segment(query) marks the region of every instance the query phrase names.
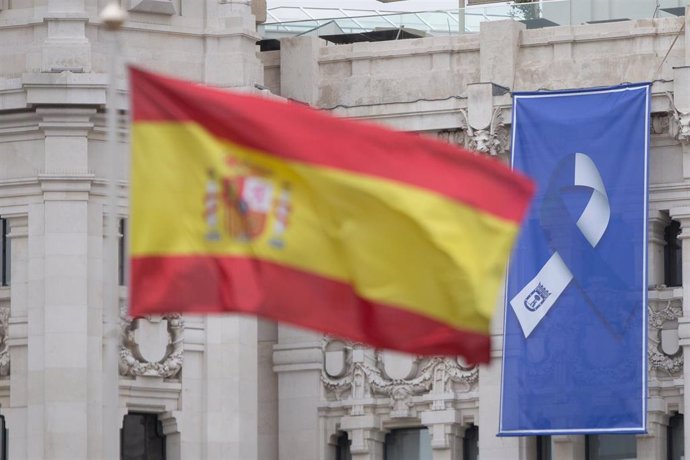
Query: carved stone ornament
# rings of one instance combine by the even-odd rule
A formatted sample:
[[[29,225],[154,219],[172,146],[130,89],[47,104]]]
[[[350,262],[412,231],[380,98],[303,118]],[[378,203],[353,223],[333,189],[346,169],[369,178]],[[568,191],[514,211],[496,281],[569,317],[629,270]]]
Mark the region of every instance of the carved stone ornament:
[[[649,331],[648,348],[649,366],[650,370],[659,370],[670,376],[676,377],[682,375],[683,365],[682,347],[677,347],[675,353],[669,354],[663,350],[662,336],[664,329],[664,324],[670,321],[677,321],[682,315],[682,303],[679,298],[674,303],[673,299],[667,301],[663,308],[653,309],[651,304],[648,308],[649,314]]]
[[[468,149],[493,156],[503,154],[509,150],[509,131],[503,118],[503,112],[501,108],[495,108],[490,125],[482,129],[473,128],[469,123],[469,119],[465,111],[462,112],[465,119],[464,123],[466,139],[465,145]]]
[[[655,135],[659,135],[668,134],[670,130],[671,115],[667,112],[660,112],[656,113],[651,113],[651,123],[650,130],[651,134]]]
[[[10,356],[7,342],[8,332],[8,328],[10,312],[9,307],[0,307],[0,377],[7,377],[10,373]]]
[[[161,316],[167,323],[167,345],[162,359],[154,362],[147,360],[143,355],[136,337],[136,330],[139,326],[139,321],[150,321],[150,317],[131,318],[127,313],[127,307],[123,303],[120,312],[122,331],[119,361],[119,371],[121,376],[146,376],[168,378],[175,378],[179,373],[183,364],[183,339],[184,323],[180,314],[168,314]]]
[[[464,128],[458,128],[452,129],[443,130],[436,132],[437,139],[446,142],[450,144],[459,146],[464,147],[466,143],[466,136]]]
[[[341,377],[335,378],[323,369],[321,375],[322,383],[331,396],[340,401],[352,401],[351,415],[361,415],[364,411],[364,401],[378,395],[390,398],[391,417],[408,417],[413,406],[413,396],[431,395],[433,409],[438,410],[445,408],[445,399],[437,403],[436,398],[457,392],[469,392],[478,384],[478,367],[464,364],[453,358],[443,357],[417,357],[411,367],[413,374],[406,378],[392,378],[387,375],[383,358],[384,352],[376,351],[374,360],[360,359],[352,356],[352,350],[356,346],[351,346],[345,353],[351,355],[345,358],[347,369]],[[359,348],[360,355],[364,355],[363,350]]]

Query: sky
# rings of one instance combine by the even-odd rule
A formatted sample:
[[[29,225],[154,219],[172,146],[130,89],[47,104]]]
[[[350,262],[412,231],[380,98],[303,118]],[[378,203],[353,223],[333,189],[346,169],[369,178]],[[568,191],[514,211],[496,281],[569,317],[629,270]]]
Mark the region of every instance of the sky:
[[[267,0],[268,9],[281,6],[294,6],[328,8],[362,9],[369,10],[394,11],[424,11],[440,9],[457,9],[461,0],[411,0],[383,3],[376,0]]]

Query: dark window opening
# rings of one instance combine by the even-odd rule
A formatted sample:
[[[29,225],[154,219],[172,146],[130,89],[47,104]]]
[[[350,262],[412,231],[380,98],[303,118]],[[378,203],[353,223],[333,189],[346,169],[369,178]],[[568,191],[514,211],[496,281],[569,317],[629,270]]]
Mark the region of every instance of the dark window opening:
[[[126,223],[125,219],[120,219],[119,222],[118,253],[118,282],[120,286],[126,286],[126,248],[127,242],[126,227]]]
[[[431,438],[428,429],[424,428],[414,428],[410,429],[399,429],[393,430],[386,435],[384,460],[432,460]]]
[[[683,414],[676,414],[669,419],[669,423],[667,429],[667,460],[680,460],[684,458],[684,418]]]
[[[11,254],[10,249],[9,226],[8,220],[4,218],[0,218],[0,229],[1,233],[0,240],[0,265],[0,286],[9,286],[10,282],[10,266]]]
[[[346,432],[341,432],[338,436],[337,440],[336,453],[336,460],[352,460],[350,449],[351,440],[350,441]]]
[[[677,221],[672,221],[664,230],[664,239],[665,243],[664,252],[664,285],[676,287],[682,285],[682,240],[678,238],[681,232],[680,223]]]
[[[536,439],[537,460],[552,460],[552,455],[551,436],[537,436]]]
[[[586,445],[586,460],[625,460],[637,458],[637,441],[635,435],[587,435],[585,439]]]
[[[121,460],[165,460],[166,456],[165,451],[165,436],[162,430],[162,425],[156,414],[136,413],[130,413],[124,416],[123,427],[121,431]]]
[[[478,432],[479,428],[475,425],[471,425],[467,428],[466,428],[463,440],[463,460],[477,460],[479,457],[479,447],[478,443],[479,439],[479,434]]]

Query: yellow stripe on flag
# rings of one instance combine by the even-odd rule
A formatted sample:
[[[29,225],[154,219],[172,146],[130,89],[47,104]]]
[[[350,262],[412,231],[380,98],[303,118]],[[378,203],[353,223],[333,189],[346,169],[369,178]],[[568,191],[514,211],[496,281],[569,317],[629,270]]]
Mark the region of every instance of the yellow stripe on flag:
[[[487,333],[496,302],[496,293],[503,277],[502,261],[506,260],[518,225],[431,192],[393,181],[280,159],[217,139],[194,122],[138,122],[133,126],[132,233],[137,235],[131,248],[132,257],[150,256],[201,255],[213,256],[244,255],[278,263],[351,284],[362,297],[424,315],[455,327]],[[247,221],[233,219],[232,200],[213,202],[213,182],[221,195],[228,192],[221,184],[236,184],[247,177],[255,182],[244,182],[245,192],[257,184],[256,197],[247,197],[257,209],[267,208],[265,215],[257,214],[254,228],[243,228]],[[254,231],[255,236],[244,241],[231,232]],[[288,216],[283,223],[277,215]],[[219,238],[210,237],[216,230]]]

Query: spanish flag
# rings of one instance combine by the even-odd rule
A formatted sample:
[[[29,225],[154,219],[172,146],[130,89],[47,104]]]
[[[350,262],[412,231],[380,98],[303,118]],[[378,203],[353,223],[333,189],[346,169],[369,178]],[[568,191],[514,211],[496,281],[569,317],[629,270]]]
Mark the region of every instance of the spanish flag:
[[[370,124],[340,119],[302,105],[210,88],[131,68],[132,126],[131,205],[131,280],[130,313],[134,316],[167,312],[202,313],[237,312],[258,315],[379,347],[414,353],[462,355],[472,362],[488,362],[490,349],[490,322],[510,251],[533,190],[531,182],[498,162],[418,135],[398,132]]]

